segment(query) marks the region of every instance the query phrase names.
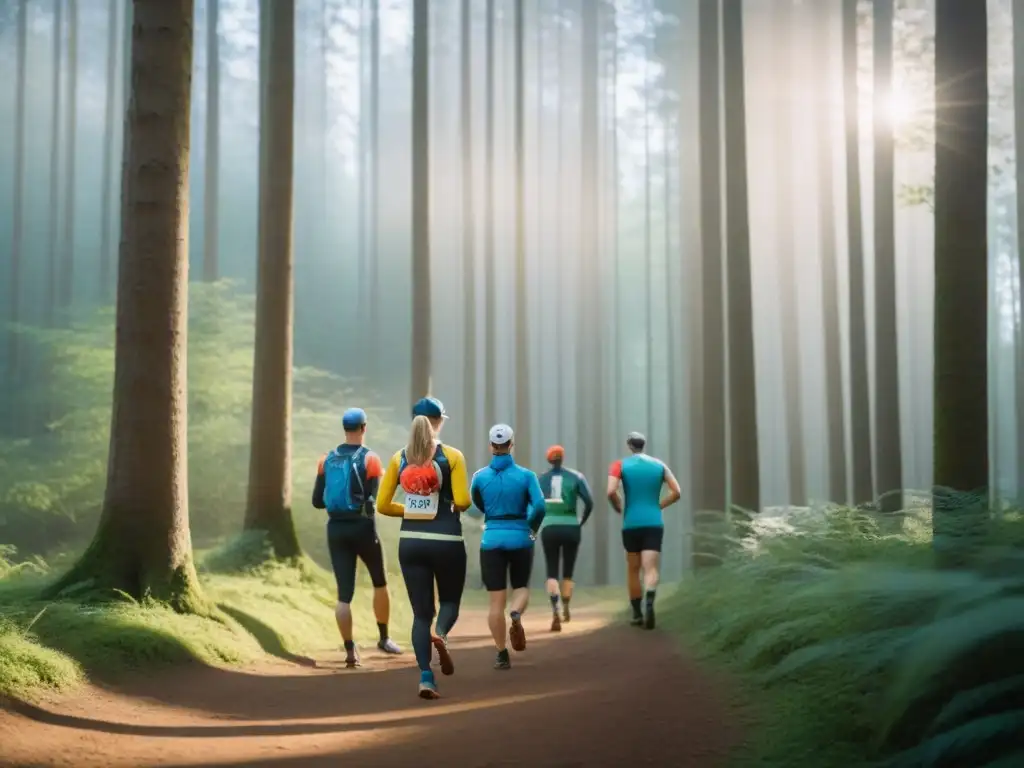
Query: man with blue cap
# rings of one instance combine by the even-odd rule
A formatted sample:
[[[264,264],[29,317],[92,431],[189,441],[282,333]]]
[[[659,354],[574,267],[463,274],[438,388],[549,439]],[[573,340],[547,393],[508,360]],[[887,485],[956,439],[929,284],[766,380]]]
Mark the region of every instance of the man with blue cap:
[[[471,483],[471,496],[476,507],[484,515],[484,530],[480,547],[481,576],[489,596],[488,624],[497,650],[495,669],[506,670],[511,667],[509,652],[505,642],[505,611],[508,586],[513,590],[509,605],[509,621],[508,638],[513,650],[521,653],[526,647],[526,634],[520,619],[529,602],[529,585],[536,534],[545,516],[545,500],[535,473],[515,463],[512,456],[514,431],[506,424],[496,424],[489,430],[489,437],[492,459],[488,466],[475,473]]]
[[[361,408],[348,408],[341,418],[346,440],[320,459],[312,500],[314,507],[328,511],[327,542],[337,586],[336,620],[346,653],[345,665],[350,668],[359,666],[360,660],[353,638],[351,603],[354,595],[357,558],[362,561],[369,572],[374,589],[373,606],[379,632],[378,649],[389,654],[400,654],[402,649],[389,637],[388,626],[390,606],[383,552],[375,527],[374,506],[383,466],[378,455],[365,446],[367,416]]]

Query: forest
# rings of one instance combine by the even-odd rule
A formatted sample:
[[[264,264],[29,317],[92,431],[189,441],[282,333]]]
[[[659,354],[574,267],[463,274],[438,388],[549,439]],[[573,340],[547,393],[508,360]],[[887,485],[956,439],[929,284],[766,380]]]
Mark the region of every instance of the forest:
[[[550,444],[590,481],[597,504],[583,531],[576,583],[616,621],[627,602],[620,525],[602,490],[634,429],[681,482],[682,501],[665,511],[662,627],[696,664],[730,680],[743,733],[729,764],[785,766],[1011,766],[1024,764],[1024,513],[1024,296],[1021,292],[1024,108],[1024,0],[0,0],[0,167],[0,731],[9,705],[191,660],[219,668],[306,657],[337,644],[323,514],[309,503],[319,459],[342,439],[341,412],[357,405],[368,412],[367,441],[385,460],[406,444],[410,403],[433,394],[450,413],[443,439],[462,450],[471,473],[489,462],[488,427],[501,422],[515,428],[515,461],[541,474]],[[397,560],[399,520],[380,518],[397,636],[407,637],[410,619]],[[468,594],[481,589],[476,553],[481,524],[467,517]],[[355,603],[357,635],[375,633],[363,567]]]

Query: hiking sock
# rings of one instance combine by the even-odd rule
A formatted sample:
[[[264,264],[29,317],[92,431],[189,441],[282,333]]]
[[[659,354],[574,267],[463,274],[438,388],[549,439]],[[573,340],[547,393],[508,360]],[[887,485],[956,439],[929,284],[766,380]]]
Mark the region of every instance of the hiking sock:
[[[381,642],[386,641],[389,637],[388,628],[388,624],[379,622],[378,621],[377,625],[379,633],[379,638]]]
[[[355,646],[354,641],[350,640],[346,640],[344,643],[344,649],[348,652],[353,651]]]
[[[549,597],[551,604],[553,615],[558,613],[559,594],[550,594]]]
[[[633,614],[633,618],[642,618],[641,603],[641,598],[631,598],[630,602]]]
[[[656,591],[652,589],[646,591],[645,600],[645,604],[646,612],[651,612],[654,606]]]
[[[418,617],[414,617],[412,631],[412,643],[417,663],[421,671],[428,671],[430,667],[433,646],[432,643],[431,620]]]
[[[454,626],[459,616],[459,604],[452,602],[441,602],[439,605],[435,628],[438,635],[444,637],[448,635]]]
[[[516,611],[510,611],[509,615],[512,622],[516,623],[520,622],[521,616],[520,612]]]

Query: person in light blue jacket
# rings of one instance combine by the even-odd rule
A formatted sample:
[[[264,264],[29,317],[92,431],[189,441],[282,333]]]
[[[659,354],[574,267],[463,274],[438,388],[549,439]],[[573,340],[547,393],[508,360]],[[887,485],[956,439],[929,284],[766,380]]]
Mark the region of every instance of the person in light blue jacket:
[[[513,430],[508,425],[498,424],[491,428],[489,434],[492,457],[491,463],[474,474],[471,485],[471,496],[474,504],[485,520],[480,552],[480,564],[482,579],[490,597],[488,623],[497,650],[496,669],[506,670],[511,667],[509,652],[505,642],[505,609],[508,604],[511,624],[508,630],[509,643],[514,651],[521,652],[526,649],[526,637],[521,618],[528,605],[530,579],[536,534],[544,518],[545,502],[536,473],[516,464],[513,458]],[[511,601],[507,603],[507,589],[510,583],[512,591]]]

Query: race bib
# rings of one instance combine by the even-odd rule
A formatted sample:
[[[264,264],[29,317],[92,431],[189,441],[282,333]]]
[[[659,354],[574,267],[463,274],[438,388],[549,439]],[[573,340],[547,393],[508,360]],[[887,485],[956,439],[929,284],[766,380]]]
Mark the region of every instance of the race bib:
[[[439,505],[439,493],[435,492],[428,495],[405,494],[405,519],[410,520],[429,520],[433,519],[437,516]]]
[[[545,501],[552,502],[562,502],[562,489],[563,479],[561,475],[555,475],[551,477],[550,497]]]

